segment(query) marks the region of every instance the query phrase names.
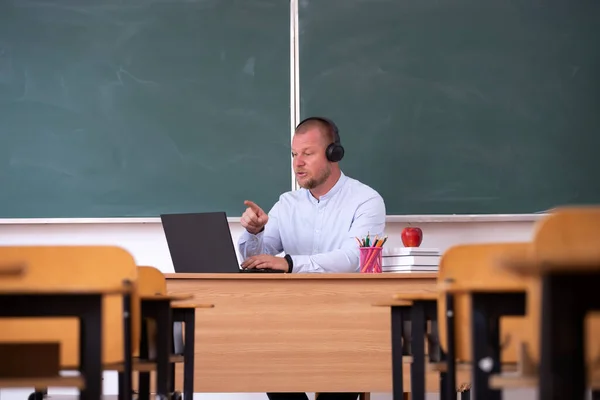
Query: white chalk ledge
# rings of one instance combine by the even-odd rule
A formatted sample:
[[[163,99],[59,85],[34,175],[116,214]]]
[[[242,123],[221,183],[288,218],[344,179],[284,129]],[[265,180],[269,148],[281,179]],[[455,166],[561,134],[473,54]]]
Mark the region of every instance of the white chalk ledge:
[[[530,214],[475,214],[471,215],[467,214],[453,215],[388,215],[385,222],[392,223],[404,223],[408,224],[419,223],[449,223],[472,222],[529,222],[536,221],[545,216],[545,213],[534,213]],[[13,218],[0,218],[0,224],[155,224],[160,223],[160,218]],[[239,223],[241,217],[229,217],[227,222],[234,223]]]

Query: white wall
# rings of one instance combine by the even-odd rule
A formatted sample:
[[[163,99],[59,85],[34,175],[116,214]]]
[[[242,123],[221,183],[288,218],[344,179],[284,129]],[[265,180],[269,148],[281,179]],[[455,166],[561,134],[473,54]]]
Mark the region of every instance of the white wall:
[[[160,223],[70,223],[50,224],[12,223],[0,221],[0,245],[23,244],[103,244],[120,245],[132,253],[138,265],[152,265],[164,272],[174,272],[168,249]],[[511,217],[497,216],[478,218],[462,217],[427,218],[391,217],[392,221],[420,220],[429,222],[413,222],[411,226],[420,226],[424,233],[423,247],[436,247],[443,251],[454,244],[496,241],[518,241],[530,239],[533,225],[533,218],[529,216]],[[267,396],[260,394],[198,394],[194,397],[210,400],[264,400]],[[406,222],[388,222],[386,228],[389,239],[385,246],[401,246],[400,233]],[[9,390],[5,389],[0,391],[0,400],[24,400],[31,390]],[[115,373],[105,373],[105,394],[116,394],[118,389]],[[534,391],[521,391],[510,395],[508,399],[517,400],[534,399]],[[238,222],[231,222],[230,227],[235,244],[242,228]],[[391,394],[375,394],[372,400],[391,400]],[[76,393],[68,389],[52,389],[48,392],[58,394]],[[430,400],[438,397],[431,395]]]

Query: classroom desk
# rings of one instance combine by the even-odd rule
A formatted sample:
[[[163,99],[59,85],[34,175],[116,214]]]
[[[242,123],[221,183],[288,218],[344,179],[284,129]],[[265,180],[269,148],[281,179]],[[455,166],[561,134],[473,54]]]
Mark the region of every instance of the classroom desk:
[[[215,309],[205,310],[196,316],[195,366],[194,383],[196,392],[255,392],[278,391],[331,392],[335,391],[358,392],[392,392],[390,310],[384,307],[372,307],[375,302],[390,299],[394,293],[409,291],[419,292],[436,290],[436,274],[247,274],[166,274],[168,293],[192,293],[196,302],[215,304]],[[439,376],[432,372],[427,374],[427,392],[438,392]],[[404,376],[406,392],[410,390],[409,373]],[[181,380],[181,372],[178,368],[176,382]]]

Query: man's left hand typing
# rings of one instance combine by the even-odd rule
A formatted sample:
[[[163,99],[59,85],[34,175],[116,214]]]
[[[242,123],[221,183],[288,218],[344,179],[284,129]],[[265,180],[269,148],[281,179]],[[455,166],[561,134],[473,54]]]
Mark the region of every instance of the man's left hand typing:
[[[289,267],[287,262],[284,258],[265,254],[250,256],[241,264],[242,268],[249,269],[255,268],[260,269],[270,269],[281,270],[287,272]]]

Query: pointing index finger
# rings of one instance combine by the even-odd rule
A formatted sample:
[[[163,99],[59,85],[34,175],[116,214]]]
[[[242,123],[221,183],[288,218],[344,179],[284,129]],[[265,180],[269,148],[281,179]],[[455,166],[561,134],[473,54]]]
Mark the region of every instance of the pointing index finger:
[[[264,213],[260,207],[252,201],[247,200],[243,202],[245,203],[244,204],[252,209],[256,214]]]

